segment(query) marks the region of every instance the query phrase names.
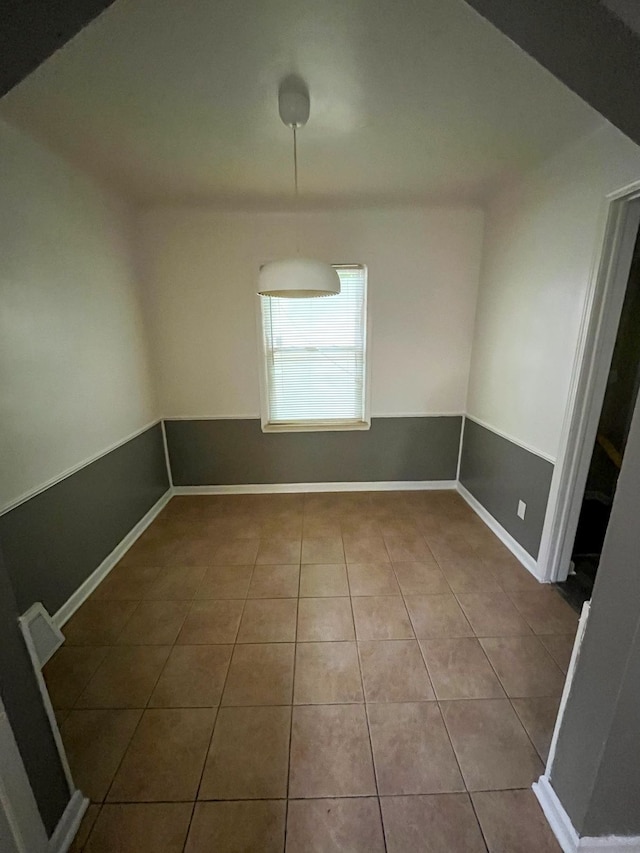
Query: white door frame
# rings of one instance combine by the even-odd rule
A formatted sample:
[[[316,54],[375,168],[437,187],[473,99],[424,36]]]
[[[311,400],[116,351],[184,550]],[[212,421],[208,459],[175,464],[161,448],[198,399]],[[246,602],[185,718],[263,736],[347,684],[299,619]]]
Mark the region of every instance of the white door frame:
[[[538,575],[543,582],[563,581],[567,578],[592,453],[603,403],[636,238],[640,224],[640,180],[606,197],[601,216],[603,240],[596,252],[586,296],[557,460],[553,474],[538,558]]]

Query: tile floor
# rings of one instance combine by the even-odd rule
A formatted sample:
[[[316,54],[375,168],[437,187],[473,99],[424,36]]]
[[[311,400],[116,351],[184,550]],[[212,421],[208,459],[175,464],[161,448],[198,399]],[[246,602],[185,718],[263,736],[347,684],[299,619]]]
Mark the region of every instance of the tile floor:
[[[558,851],[529,787],[543,769],[577,620],[575,614],[553,589],[539,586],[454,492],[175,497],[65,627],[66,643],[46,667],[46,677],[76,783],[93,801],[73,848],[88,853],[205,853],[329,851],[409,853],[549,853]]]

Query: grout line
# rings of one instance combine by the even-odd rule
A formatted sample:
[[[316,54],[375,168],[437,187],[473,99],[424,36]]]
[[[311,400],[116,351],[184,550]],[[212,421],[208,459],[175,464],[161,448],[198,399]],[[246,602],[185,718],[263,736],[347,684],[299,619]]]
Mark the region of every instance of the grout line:
[[[351,588],[347,563],[346,568],[347,581],[349,592],[349,599],[354,629],[355,641],[363,698],[363,702],[365,718],[370,749],[378,809],[385,853],[387,850],[387,843],[381,804],[380,797],[377,766],[375,761],[369,716],[369,705],[366,694],[361,660],[359,639],[357,635],[356,627],[355,614],[353,608],[353,597],[351,593]]]
[[[488,853],[490,853],[489,842],[486,836],[478,815],[475,804],[472,796],[470,792],[467,795],[479,829],[483,842]]]
[[[303,492],[302,501],[302,517],[300,547],[298,569],[298,585],[296,603],[296,611],[294,641],[294,649],[291,691],[290,718],[287,773],[285,814],[284,825],[284,848],[286,849],[288,825],[289,797],[291,772],[291,761],[292,739],[295,687],[296,677],[296,669],[298,638],[299,605],[300,599],[302,552],[304,533],[304,522],[306,498],[306,494]]]
[[[219,645],[232,645],[231,654],[221,689],[218,704],[215,710],[215,715],[210,736],[205,753],[201,771],[194,799],[194,805],[185,838],[185,850],[190,833],[196,806],[199,801],[199,796],[206,767],[214,736],[219,714],[222,707],[222,702],[232,664],[237,643],[237,639],[248,598],[249,591],[255,570],[255,560],[257,557],[257,550],[252,569],[242,607],[233,643]]]

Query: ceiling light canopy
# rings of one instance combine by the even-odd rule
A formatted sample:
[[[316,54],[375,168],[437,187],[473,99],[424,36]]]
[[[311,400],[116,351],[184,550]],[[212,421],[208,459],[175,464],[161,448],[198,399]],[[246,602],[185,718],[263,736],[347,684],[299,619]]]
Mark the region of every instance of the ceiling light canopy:
[[[269,262],[262,266],[259,274],[258,293],[263,296],[283,298],[306,298],[335,295],[340,293],[340,282],[336,270],[328,264],[317,260],[300,257],[298,235],[298,224],[296,220],[296,238],[297,252],[296,257]],[[293,130],[293,166],[296,209],[298,205],[298,183],[297,130],[305,125],[309,117],[310,109],[309,93],[306,84],[298,77],[292,75],[284,79],[280,86],[278,95],[279,115],[284,124]]]

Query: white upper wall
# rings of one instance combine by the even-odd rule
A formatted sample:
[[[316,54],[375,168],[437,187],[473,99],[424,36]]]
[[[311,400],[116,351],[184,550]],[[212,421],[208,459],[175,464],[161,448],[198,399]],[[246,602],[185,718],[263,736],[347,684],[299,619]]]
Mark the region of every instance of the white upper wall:
[[[557,454],[589,281],[603,242],[606,211],[606,196],[640,179],[640,149],[608,123],[495,197],[486,210],[485,240],[468,401],[469,414],[538,451],[555,458]]]
[[[331,262],[358,262],[368,265],[371,377],[371,412],[372,416],[464,412],[482,241],[483,215],[473,208],[443,208],[439,209],[308,213],[299,216],[301,252]],[[161,408],[165,417],[258,417],[260,413],[256,289],[258,268],[263,262],[295,252],[295,216],[282,213],[224,213],[195,208],[158,208],[141,215],[141,239],[147,266],[147,293]]]
[[[132,226],[130,215],[122,204],[32,140],[4,123],[0,123],[0,389],[0,455],[3,461],[0,482],[0,508],[9,504],[141,428],[158,415],[152,389],[139,295],[133,268],[130,241]]]

